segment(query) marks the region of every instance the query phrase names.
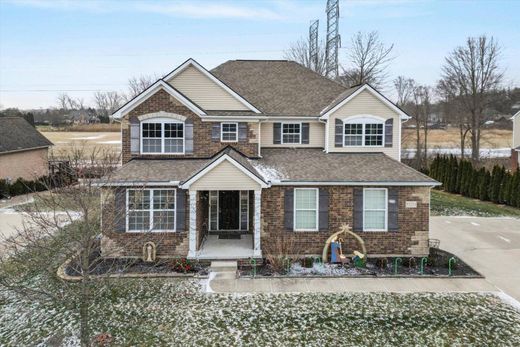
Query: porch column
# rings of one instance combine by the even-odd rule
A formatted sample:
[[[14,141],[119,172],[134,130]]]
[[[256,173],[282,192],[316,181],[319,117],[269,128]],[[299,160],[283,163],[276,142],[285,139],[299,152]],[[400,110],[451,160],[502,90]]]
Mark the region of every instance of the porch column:
[[[190,189],[189,194],[189,248],[188,257],[195,257],[196,255],[197,234],[196,225],[196,221],[197,191],[191,191]]]
[[[261,227],[261,190],[255,190],[254,193],[254,256],[261,257],[261,237],[260,233]]]

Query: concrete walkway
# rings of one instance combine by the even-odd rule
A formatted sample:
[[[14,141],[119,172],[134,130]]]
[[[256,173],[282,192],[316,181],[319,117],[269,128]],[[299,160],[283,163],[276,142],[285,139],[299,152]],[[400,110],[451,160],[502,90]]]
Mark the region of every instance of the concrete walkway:
[[[253,279],[249,278],[232,279],[220,278],[218,276],[209,283],[210,288],[217,293],[274,293],[309,292],[411,292],[488,292],[497,291],[497,288],[484,279],[476,278],[467,279],[463,278],[352,278],[257,278]]]

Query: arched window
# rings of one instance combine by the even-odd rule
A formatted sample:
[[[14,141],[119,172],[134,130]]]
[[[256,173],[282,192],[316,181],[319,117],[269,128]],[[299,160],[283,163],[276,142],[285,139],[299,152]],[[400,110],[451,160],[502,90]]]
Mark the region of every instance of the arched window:
[[[184,128],[184,122],[170,118],[152,118],[141,121],[141,153],[146,154],[184,154],[185,147]]]
[[[361,146],[366,147],[384,147],[384,138],[385,124],[384,119],[378,117],[366,115],[368,116],[362,116],[352,117],[344,120],[343,147],[357,147]]]

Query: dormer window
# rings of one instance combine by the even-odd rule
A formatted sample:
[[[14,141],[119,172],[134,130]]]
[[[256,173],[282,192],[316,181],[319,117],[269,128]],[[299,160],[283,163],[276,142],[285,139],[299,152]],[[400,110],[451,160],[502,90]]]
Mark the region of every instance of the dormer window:
[[[376,118],[368,117],[361,117],[353,119],[344,122],[344,139],[343,143],[344,147],[351,147],[355,146],[368,147],[380,147],[384,146],[384,122]]]
[[[184,123],[179,121],[174,121],[170,119],[152,119],[141,122],[141,152],[148,154],[184,154]]]
[[[221,141],[224,142],[237,142],[238,140],[238,123],[221,123]]]
[[[282,144],[301,144],[301,123],[282,123]]]

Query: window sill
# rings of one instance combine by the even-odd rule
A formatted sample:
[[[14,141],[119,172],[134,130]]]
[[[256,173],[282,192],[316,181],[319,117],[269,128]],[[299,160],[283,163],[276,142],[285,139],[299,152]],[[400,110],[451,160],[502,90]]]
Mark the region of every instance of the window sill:
[[[178,231],[174,230],[127,230],[126,233],[144,234],[145,233],[175,233]]]
[[[294,229],[291,231],[296,232],[303,232],[301,233],[310,232],[319,232],[319,230],[317,229]]]

